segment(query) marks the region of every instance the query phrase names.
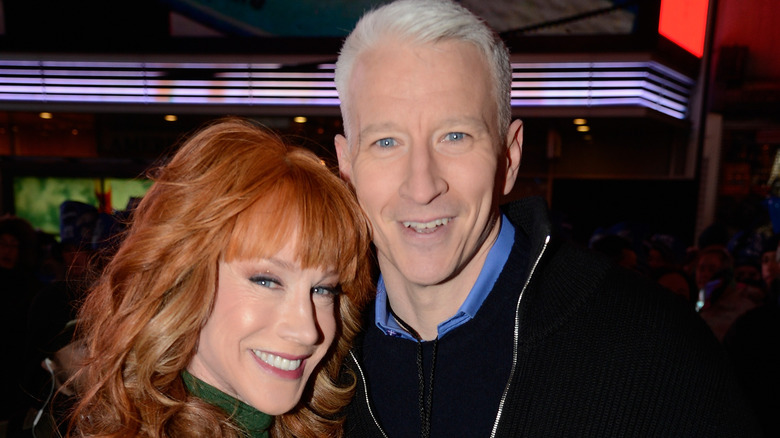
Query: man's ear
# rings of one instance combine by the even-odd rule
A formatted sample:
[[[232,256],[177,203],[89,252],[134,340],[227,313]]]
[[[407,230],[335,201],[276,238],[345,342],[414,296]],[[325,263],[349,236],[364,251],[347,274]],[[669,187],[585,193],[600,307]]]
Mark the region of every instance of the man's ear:
[[[347,139],[342,134],[337,134],[334,140],[340,174],[343,179],[351,183],[352,166],[351,165],[351,156]]]
[[[516,181],[520,164],[522,154],[523,136],[523,124],[521,120],[517,119],[511,123],[507,134],[506,143],[506,171],[503,192],[504,196],[510,193]]]

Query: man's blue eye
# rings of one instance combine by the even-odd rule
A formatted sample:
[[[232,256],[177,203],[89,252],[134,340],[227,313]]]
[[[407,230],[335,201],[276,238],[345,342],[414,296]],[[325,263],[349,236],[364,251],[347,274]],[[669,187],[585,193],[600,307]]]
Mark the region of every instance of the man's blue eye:
[[[445,136],[445,140],[450,141],[459,141],[464,139],[465,138],[465,134],[461,132],[451,132],[453,133],[449,133]]]
[[[397,143],[395,139],[389,138],[384,138],[379,140],[378,139],[375,144],[380,147],[385,148],[395,146]]]

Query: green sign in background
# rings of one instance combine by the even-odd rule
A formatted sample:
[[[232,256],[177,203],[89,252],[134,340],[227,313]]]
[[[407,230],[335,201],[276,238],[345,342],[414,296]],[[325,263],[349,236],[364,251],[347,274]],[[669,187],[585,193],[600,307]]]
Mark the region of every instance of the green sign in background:
[[[131,198],[142,197],[153,182],[149,180],[108,178],[101,180],[93,178],[64,178],[16,177],[14,181],[15,214],[29,221],[36,228],[51,234],[58,236],[60,228],[59,207],[66,200],[80,201],[98,207],[98,200],[95,191],[96,181],[106,187],[111,187],[111,203],[113,210],[124,210]]]

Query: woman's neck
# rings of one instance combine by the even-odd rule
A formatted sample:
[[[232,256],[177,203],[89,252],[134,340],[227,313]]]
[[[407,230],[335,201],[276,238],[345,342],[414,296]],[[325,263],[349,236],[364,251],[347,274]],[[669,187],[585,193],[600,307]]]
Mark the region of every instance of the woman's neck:
[[[265,438],[269,437],[269,430],[273,421],[273,416],[268,415],[206,383],[184,370],[181,375],[184,383],[189,393],[224,411],[229,416],[230,420],[237,424],[240,428],[246,432],[248,437],[254,437]]]

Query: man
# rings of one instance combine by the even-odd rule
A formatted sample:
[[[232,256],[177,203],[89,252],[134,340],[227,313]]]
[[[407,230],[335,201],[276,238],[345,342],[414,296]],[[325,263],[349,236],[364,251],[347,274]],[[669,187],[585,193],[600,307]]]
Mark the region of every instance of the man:
[[[336,83],[342,103],[345,135],[335,137],[341,174],[352,184],[372,224],[381,275],[375,305],[370,307],[363,338],[358,339],[348,366],[358,378],[356,397],[347,412],[346,435],[355,437],[618,436],[738,436],[752,433],[756,427],[724,365],[718,344],[702,321],[673,296],[605,260],[553,239],[543,200],[527,199],[499,209],[499,197],[510,192],[516,180],[522,149],[522,122],[510,122],[511,69],[505,45],[478,18],[453,2],[429,0],[401,0],[367,13],[344,43],[336,68]]]

